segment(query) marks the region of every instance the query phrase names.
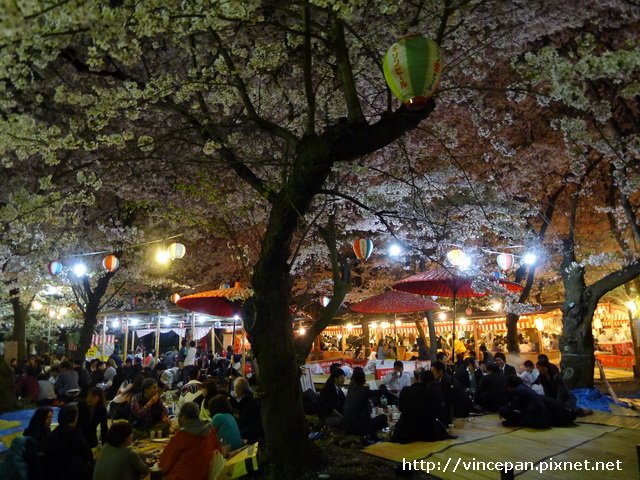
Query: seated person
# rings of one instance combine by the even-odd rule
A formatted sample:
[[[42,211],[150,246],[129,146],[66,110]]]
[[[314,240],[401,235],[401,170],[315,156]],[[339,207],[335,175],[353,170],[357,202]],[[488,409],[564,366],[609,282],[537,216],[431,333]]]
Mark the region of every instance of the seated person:
[[[488,374],[481,379],[476,397],[476,403],[485,410],[491,412],[497,412],[503,406],[507,404],[507,394],[506,383],[507,377],[501,374],[498,366],[494,363],[487,365],[487,370]]]
[[[78,373],[74,370],[69,362],[66,360],[60,363],[60,372],[54,385],[55,392],[59,399],[66,401],[69,400],[78,395],[79,391]]]
[[[508,394],[508,403],[500,408],[499,413],[500,417],[504,419],[503,426],[520,426],[534,428],[547,428],[552,425],[551,418],[542,396],[537,394],[531,389],[523,384],[522,380],[518,377],[513,375],[506,378],[506,386]],[[501,376],[498,372],[497,376]]]
[[[343,425],[347,434],[375,437],[377,431],[387,426],[387,418],[385,414],[381,414],[371,419],[371,404],[369,400],[372,395],[366,381],[364,370],[357,366],[353,371],[344,406]]]
[[[540,373],[538,377],[533,383],[533,385],[541,385],[544,391],[544,396],[548,398],[553,399],[563,405],[565,410],[574,412],[576,416],[584,416],[592,413],[590,409],[577,407],[577,400],[564,381],[560,373],[558,368],[552,364],[547,360],[543,359],[538,361],[537,367]]]
[[[130,407],[130,421],[133,427],[137,430],[145,432],[158,428],[164,429],[168,429],[169,425],[168,411],[164,405],[158,392],[158,386],[156,380],[149,378],[145,378],[142,382],[142,392],[132,396]]]
[[[523,382],[526,386],[530,387],[539,376],[539,371],[535,367],[531,360],[526,360],[523,365],[525,370],[519,375]]]
[[[440,385],[445,403],[448,407],[446,423],[450,423],[452,417],[466,417],[473,408],[473,404],[470,398],[465,392],[463,387],[450,375],[446,371],[445,365],[440,360],[432,363],[431,370],[435,379]]]
[[[515,367],[506,363],[506,359],[505,354],[501,352],[497,352],[494,356],[494,360],[495,364],[499,367],[499,373],[506,376],[511,375],[516,375],[517,373]]]
[[[243,442],[237,420],[231,413],[231,406],[227,397],[222,394],[218,394],[209,400],[208,409],[211,415],[210,423],[216,428],[219,441],[223,446],[227,445],[232,452],[243,446]]]
[[[188,377],[189,381],[181,387],[178,402],[179,407],[186,402],[194,402],[199,405],[201,404],[204,392],[202,382],[198,381],[199,372],[197,368],[193,368],[188,371]]]
[[[238,424],[242,438],[247,440],[250,444],[262,439],[264,435],[261,417],[261,408],[259,400],[255,398],[250,388],[248,380],[242,377],[238,377],[234,382],[234,390],[236,397],[236,401],[238,412]]]
[[[409,387],[403,388],[399,398],[400,418],[394,430],[392,441],[399,443],[408,443],[416,441],[434,441],[449,438],[444,425],[439,418],[447,414],[440,385],[436,380],[432,371],[422,371],[418,382]]]
[[[52,480],[91,480],[92,474],[94,457],[90,447],[84,438],[80,430],[76,428],[78,413],[76,405],[65,405],[58,412],[58,426],[48,437],[45,449],[45,458],[46,478]]]
[[[172,436],[159,459],[159,466],[163,474],[163,478],[170,479],[191,479],[196,480],[207,479],[211,460],[215,452],[221,450],[216,431],[209,423],[199,419],[199,406],[192,402],[186,402],[181,409],[178,417],[179,431]]]
[[[320,393],[320,409],[319,416],[323,423],[328,426],[337,427],[341,425],[344,406],[346,400],[346,396],[342,390],[345,380],[345,375],[342,369],[338,368],[334,368],[331,373]]]
[[[48,438],[51,432],[51,424],[53,417],[53,410],[48,407],[39,407],[34,413],[27,428],[22,435],[30,438],[30,441],[25,443],[26,449],[25,459],[27,462],[29,470],[29,479],[37,480],[44,478],[44,456]],[[0,474],[0,478],[13,478],[9,476],[3,477]]]
[[[386,386],[387,389],[392,393],[397,396],[403,388],[411,385],[411,377],[408,373],[404,372],[402,361],[398,360],[394,362],[393,371],[389,373],[382,379],[381,384]]]
[[[483,376],[480,369],[476,369],[474,361],[470,358],[463,359],[463,365],[457,369],[454,377],[471,397],[474,398],[477,392],[480,381]]]
[[[78,416],[77,427],[82,433],[89,446],[93,448],[98,445],[98,441],[96,431],[98,426],[100,426],[101,432],[101,438],[103,445],[106,440],[108,428],[108,413],[105,406],[104,393],[100,387],[92,387],[85,399],[81,399],[78,403]]]
[[[123,480],[138,480],[149,473],[149,469],[135,450],[128,448],[132,443],[132,427],[126,422],[116,422],[111,426],[106,437],[106,442],[100,453],[96,463],[93,476],[93,480],[110,480],[114,479]]]

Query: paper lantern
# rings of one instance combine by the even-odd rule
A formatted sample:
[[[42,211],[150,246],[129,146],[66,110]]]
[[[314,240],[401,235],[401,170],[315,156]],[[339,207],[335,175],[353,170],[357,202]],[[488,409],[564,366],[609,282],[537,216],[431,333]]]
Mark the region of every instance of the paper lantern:
[[[452,265],[457,266],[461,265],[462,261],[465,256],[465,253],[460,249],[455,249],[450,251],[449,251],[446,256],[449,261]]]
[[[177,303],[178,299],[179,301],[181,297],[178,293],[175,293],[171,295],[170,299],[173,303]]]
[[[442,60],[440,50],[436,42],[418,35],[412,35],[400,39],[389,48],[383,59],[383,71],[386,82],[393,94],[412,110],[418,110],[425,107],[428,100],[435,92],[439,84],[442,70]]]
[[[472,315],[472,309],[468,307],[467,307],[465,311],[466,315]]]
[[[180,259],[184,257],[186,252],[186,249],[184,245],[180,243],[172,243],[169,247],[168,251],[169,251],[170,258],[173,260],[178,259]]]
[[[48,270],[51,275],[59,275],[62,271],[63,267],[62,263],[58,260],[57,260],[50,262],[48,265]]]
[[[498,265],[502,270],[506,271],[510,269],[513,264],[514,260],[514,259],[513,255],[505,253],[502,253],[498,255],[496,260]]]
[[[366,261],[372,253],[373,249],[373,242],[369,239],[358,238],[354,241],[353,248],[355,254],[358,259]]]
[[[111,254],[104,258],[102,264],[104,269],[108,272],[113,272],[117,270],[119,266],[119,260],[115,255]]]
[[[323,296],[321,300],[321,304],[325,307],[330,303],[331,299],[329,297],[325,296]]]

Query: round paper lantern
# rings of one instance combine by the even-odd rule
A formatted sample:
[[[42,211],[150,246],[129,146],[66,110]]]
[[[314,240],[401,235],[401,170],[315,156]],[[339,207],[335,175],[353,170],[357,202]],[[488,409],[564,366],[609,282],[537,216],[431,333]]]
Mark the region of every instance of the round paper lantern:
[[[353,248],[354,252],[356,256],[359,260],[365,260],[365,261],[369,258],[372,253],[373,249],[373,242],[369,239],[358,238],[354,241]]]
[[[467,307],[465,311],[466,315],[472,315],[472,313],[473,313],[471,308]]]
[[[186,252],[186,249],[184,245],[180,243],[172,243],[169,247],[169,249],[168,249],[170,257],[172,260],[179,259],[183,258]]]
[[[51,275],[59,275],[62,271],[63,267],[62,262],[58,261],[60,260],[56,260],[51,262],[48,264],[48,270]]]
[[[514,259],[513,255],[505,253],[502,253],[498,255],[496,260],[498,265],[502,270],[506,271],[510,269],[513,264],[514,260]]]
[[[102,264],[104,269],[108,272],[113,272],[117,270],[119,266],[119,260],[115,255],[111,254],[104,258]]]
[[[383,71],[386,82],[393,94],[412,110],[418,110],[425,107],[428,100],[435,92],[439,84],[442,70],[442,60],[440,50],[436,42],[418,35],[412,35],[400,39],[389,48],[383,59]]]
[[[173,303],[177,303],[178,299],[179,301],[181,297],[178,293],[175,293],[171,295],[170,299]]]
[[[457,266],[461,265],[463,259],[465,255],[465,253],[460,249],[453,249],[446,254],[447,258],[452,265]]]

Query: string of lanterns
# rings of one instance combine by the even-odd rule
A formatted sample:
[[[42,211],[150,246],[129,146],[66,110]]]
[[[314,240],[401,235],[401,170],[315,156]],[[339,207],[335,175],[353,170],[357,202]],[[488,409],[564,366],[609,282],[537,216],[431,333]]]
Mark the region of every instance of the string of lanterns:
[[[173,260],[180,259],[184,257],[186,253],[186,248],[182,243],[174,242],[165,250],[160,250],[166,255],[168,259]],[[115,272],[119,267],[120,262],[118,258],[115,254],[111,253],[102,260],[102,266],[106,272]],[[64,266],[69,263],[59,259],[57,259],[48,263],[47,268],[49,273],[53,276],[58,276],[63,272]],[[81,264],[76,264],[71,267],[76,275],[77,276],[83,276],[86,272],[86,268]],[[94,252],[87,254],[83,254],[82,256],[106,253],[102,251],[100,252]],[[162,240],[151,242],[147,242],[140,245],[146,245],[150,243],[158,242]]]

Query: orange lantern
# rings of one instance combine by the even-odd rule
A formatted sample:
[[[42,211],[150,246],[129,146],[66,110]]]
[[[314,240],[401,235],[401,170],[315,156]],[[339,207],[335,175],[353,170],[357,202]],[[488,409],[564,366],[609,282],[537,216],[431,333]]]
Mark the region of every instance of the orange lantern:
[[[104,258],[102,264],[104,269],[108,272],[112,272],[116,271],[119,267],[119,260],[115,255],[111,254]]]
[[[170,299],[173,303],[177,303],[180,300],[181,296],[177,293],[175,293],[171,295]]]

